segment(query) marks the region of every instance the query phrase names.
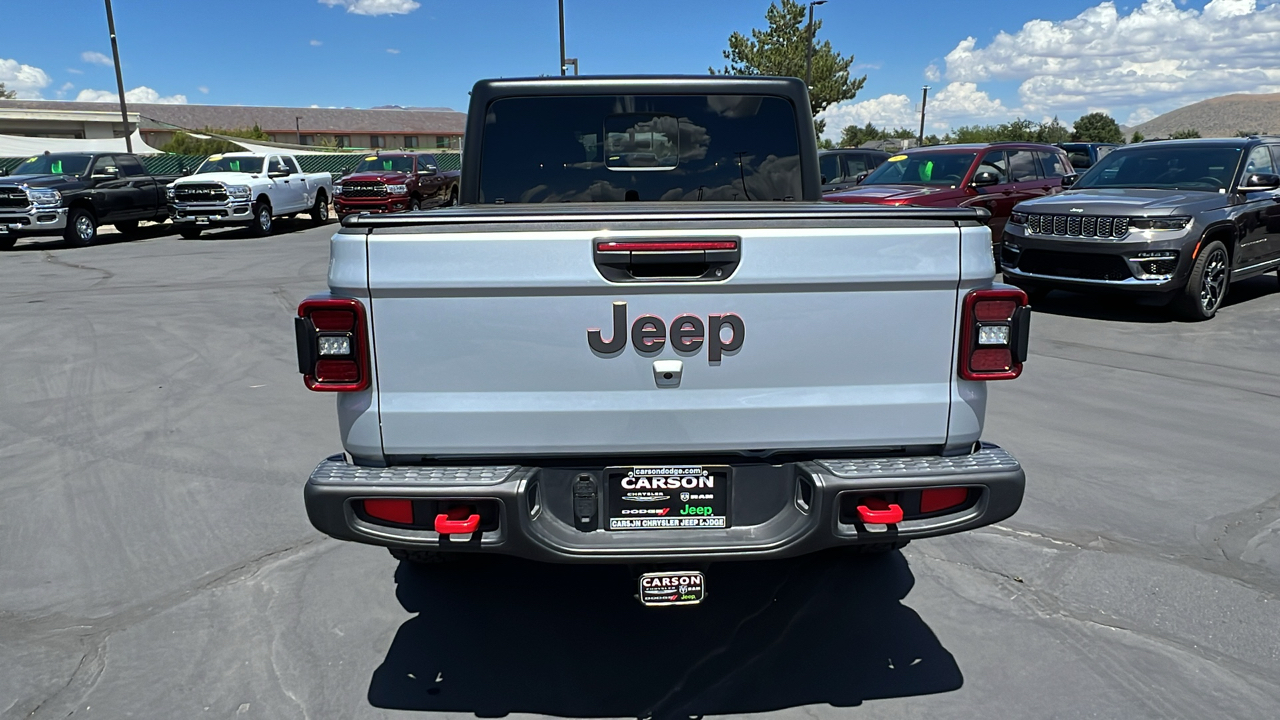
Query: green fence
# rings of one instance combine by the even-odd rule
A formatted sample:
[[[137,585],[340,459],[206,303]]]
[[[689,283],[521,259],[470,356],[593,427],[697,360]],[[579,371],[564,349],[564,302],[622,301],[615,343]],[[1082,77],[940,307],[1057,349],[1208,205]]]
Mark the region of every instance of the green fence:
[[[305,172],[329,172],[335,180],[341,176],[344,169],[348,170],[356,166],[362,158],[369,156],[368,151],[359,153],[305,154],[296,156],[301,168]],[[149,154],[138,156],[149,172],[155,175],[173,175],[182,174],[185,169],[194,170],[203,162],[206,156],[197,156],[166,154]],[[460,170],[460,154],[455,152],[441,152],[435,154],[439,169],[444,170]],[[26,159],[25,157],[0,158],[0,171],[10,172]]]

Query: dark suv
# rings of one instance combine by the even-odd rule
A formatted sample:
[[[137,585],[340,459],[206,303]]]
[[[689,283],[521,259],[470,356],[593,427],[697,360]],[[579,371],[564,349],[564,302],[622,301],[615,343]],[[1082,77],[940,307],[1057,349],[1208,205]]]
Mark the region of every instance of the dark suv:
[[[823,193],[833,192],[846,189],[857,184],[890,157],[890,153],[878,150],[857,148],[843,149],[823,151],[819,153],[819,163]]]
[[[1243,138],[1166,141],[1125,146],[1105,156],[1063,194],[1018,204],[1006,228],[1001,259],[1005,279],[1035,296],[1056,288],[1080,291],[1110,291],[1140,293],[1170,301],[1183,317],[1196,321],[1211,318],[1222,305],[1230,283],[1280,267],[1280,137]]]

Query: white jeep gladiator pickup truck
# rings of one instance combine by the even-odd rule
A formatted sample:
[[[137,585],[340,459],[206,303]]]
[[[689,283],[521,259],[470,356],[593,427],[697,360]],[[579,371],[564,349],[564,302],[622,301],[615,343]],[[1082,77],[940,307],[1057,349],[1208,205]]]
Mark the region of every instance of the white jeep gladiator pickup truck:
[[[293,155],[237,152],[210,156],[197,169],[193,175],[176,180],[167,189],[170,217],[184,238],[195,239],[204,229],[231,225],[248,226],[256,236],[271,235],[274,218],[306,211],[317,224],[329,221],[329,201],[332,196],[332,177],[328,172],[303,173]]]
[[[554,562],[644,565],[637,594],[646,605],[697,603],[705,592],[705,562],[793,556],[831,547],[867,552],[892,550],[913,539],[969,530],[1007,518],[1021,505],[1025,475],[1011,454],[981,440],[988,381],[1016,378],[1025,360],[1030,311],[1023,291],[995,284],[989,232],[974,209],[883,208],[823,203],[809,100],[802,82],[787,78],[540,78],[481,82],[472,91],[459,206],[429,213],[348,216],[332,241],[328,293],[302,302],[296,324],[300,371],[309,390],[335,392],[343,452],[321,462],[305,485],[305,505],[314,527],[336,538],[386,546],[400,559],[425,562],[490,552]]]

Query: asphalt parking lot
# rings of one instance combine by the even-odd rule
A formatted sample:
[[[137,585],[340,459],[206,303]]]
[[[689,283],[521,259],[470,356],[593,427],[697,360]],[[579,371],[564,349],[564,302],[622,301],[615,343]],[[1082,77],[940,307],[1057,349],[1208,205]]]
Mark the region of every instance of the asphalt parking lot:
[[[326,540],[310,527],[302,507],[301,486],[316,462],[340,448],[331,397],[306,392],[296,372],[291,318],[299,299],[324,288],[330,226],[281,221],[278,236],[257,240],[226,231],[188,242],[159,227],[137,240],[77,249],[31,240],[0,256],[4,368],[0,402],[0,718],[333,718],[406,717],[398,709],[459,716],[680,717],[768,712],[778,718],[1275,718],[1280,702],[1280,287],[1274,273],[1237,285],[1217,319],[1203,324],[1172,323],[1160,309],[1057,293],[1037,308],[1029,364],[1020,381],[993,384],[986,436],[1017,454],[1028,474],[1027,501],[1009,522],[971,534],[915,543],[899,553],[865,559],[820,555],[784,563],[719,565],[708,574],[709,600],[697,608],[645,611],[634,601],[625,569],[546,566],[504,560],[426,570],[400,566],[381,549]]]

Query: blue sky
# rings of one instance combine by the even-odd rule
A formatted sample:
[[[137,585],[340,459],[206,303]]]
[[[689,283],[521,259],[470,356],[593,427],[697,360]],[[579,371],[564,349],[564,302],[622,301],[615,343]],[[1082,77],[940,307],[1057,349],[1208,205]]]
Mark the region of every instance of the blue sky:
[[[931,84],[930,129],[1023,117],[1039,120],[1056,115],[1068,122],[1088,111],[1105,110],[1128,125],[1196,100],[1232,92],[1280,92],[1280,7],[1269,0],[1146,0],[1135,2],[991,0],[918,0],[908,6],[857,0],[831,0],[816,10],[824,24],[818,36],[856,59],[857,72],[869,78],[858,98],[827,111],[830,132],[848,124],[915,125],[921,85]],[[128,93],[134,100],[224,104],[369,107],[384,104],[450,107],[465,111],[469,86],[482,77],[552,74],[559,72],[556,0],[201,0],[116,0],[114,4]],[[566,0],[567,55],[579,58],[584,73],[703,73],[710,65],[721,66],[729,34],[762,25],[768,0]],[[26,98],[115,100],[115,86],[102,1],[62,0],[31,3],[4,1],[5,39],[0,45],[0,80]]]

